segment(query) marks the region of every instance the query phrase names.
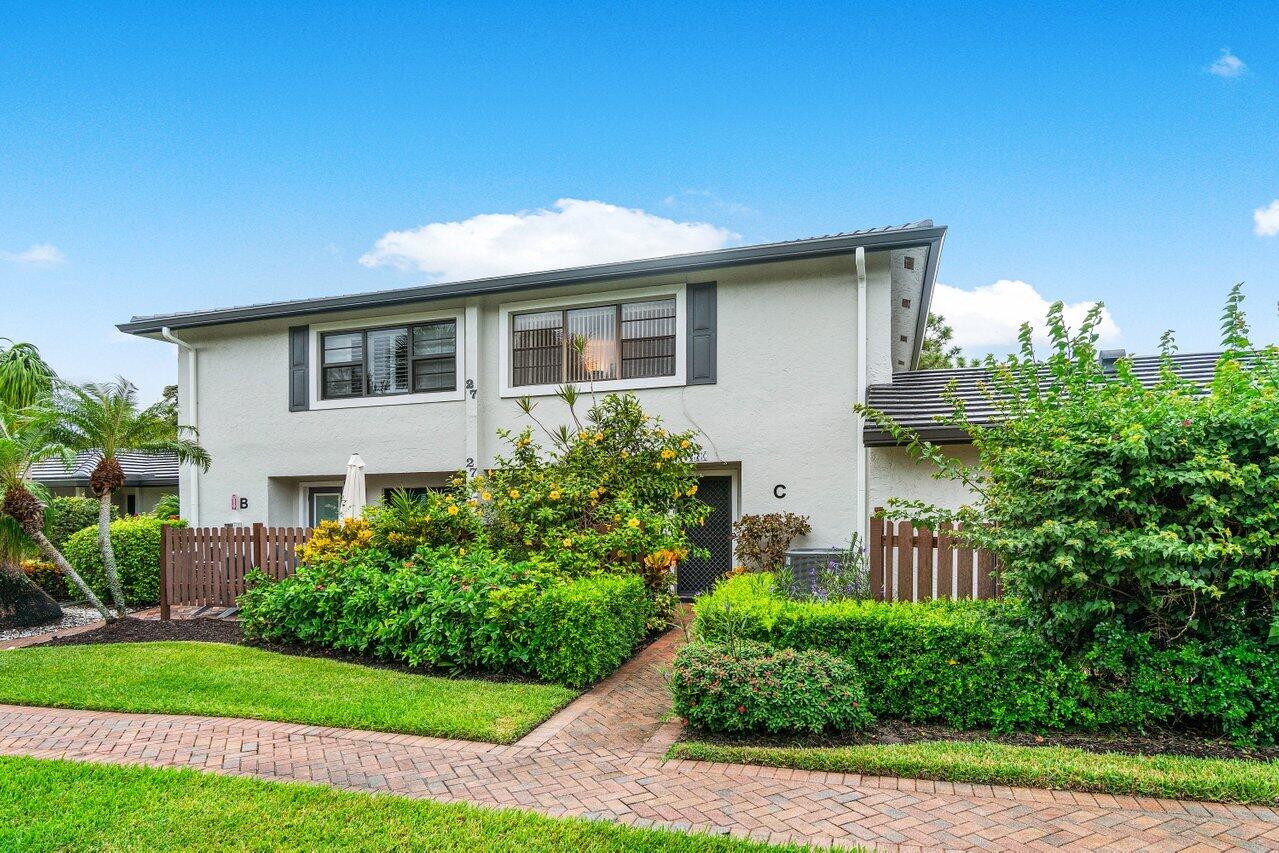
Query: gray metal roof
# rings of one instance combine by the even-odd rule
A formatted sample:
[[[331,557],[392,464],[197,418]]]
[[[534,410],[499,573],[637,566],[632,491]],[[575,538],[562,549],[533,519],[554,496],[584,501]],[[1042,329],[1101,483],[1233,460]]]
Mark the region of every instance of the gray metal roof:
[[[979,424],[990,424],[996,412],[983,390],[983,383],[990,374],[984,367],[954,369],[907,371],[895,375],[892,383],[868,386],[867,405],[888,415],[897,423],[936,443],[968,443],[968,436],[961,431],[936,423],[935,416],[949,414],[953,408],[943,395],[954,382],[953,393],[965,402],[968,421]],[[1174,369],[1183,379],[1205,384],[1212,379],[1219,352],[1179,354],[1173,357]],[[1134,374],[1146,385],[1154,385],[1159,380],[1160,356],[1141,356],[1130,358]],[[863,433],[866,446],[892,446],[895,440],[873,423],[868,423]]]
[[[627,278],[643,275],[694,271],[721,267],[853,252],[858,247],[878,250],[926,245],[932,246],[923,302],[926,307],[936,271],[940,244],[946,232],[945,226],[934,226],[932,220],[923,220],[902,225],[852,231],[808,238],[663,257],[436,284],[342,296],[284,301],[161,315],[137,316],[117,326],[122,332],[152,336],[165,327],[178,329],[255,320],[291,317],[344,310],[397,305],[464,296]]]
[[[155,455],[125,452],[115,454],[125,476],[126,486],[178,486],[179,462],[174,454],[159,454]],[[83,452],[76,455],[70,466],[65,466],[60,459],[47,459],[31,468],[31,478],[48,486],[87,486],[91,475],[101,456],[96,452]]]

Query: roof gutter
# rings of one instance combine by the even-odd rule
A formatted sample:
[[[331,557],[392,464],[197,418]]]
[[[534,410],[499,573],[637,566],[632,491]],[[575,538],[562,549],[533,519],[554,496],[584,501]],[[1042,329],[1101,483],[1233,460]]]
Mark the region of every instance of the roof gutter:
[[[186,384],[187,392],[184,396],[188,408],[186,423],[198,436],[198,391],[197,350],[193,345],[173,335],[169,326],[164,326],[159,329],[160,336],[187,352],[187,379]],[[183,512],[189,524],[194,527],[199,524],[199,492],[200,466],[192,462],[186,462],[184,466],[191,485],[188,503],[190,508]],[[179,482],[179,494],[181,490]]]

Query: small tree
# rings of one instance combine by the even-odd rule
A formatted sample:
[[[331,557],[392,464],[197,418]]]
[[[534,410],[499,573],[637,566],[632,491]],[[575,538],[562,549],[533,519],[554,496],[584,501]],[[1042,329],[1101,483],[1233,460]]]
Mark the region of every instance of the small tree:
[[[1096,345],[1101,306],[1095,306],[1073,334],[1065,325],[1059,302],[1048,313],[1049,355],[1037,359],[1028,325],[1022,328],[1020,353],[993,367],[984,391],[995,411],[994,424],[970,423],[962,400],[951,396],[952,411],[938,421],[965,431],[981,455],[977,466],[964,465],[872,409],[860,409],[898,439],[914,455],[935,463],[939,476],[965,481],[978,497],[975,505],[952,512],[917,501],[890,501],[890,515],[932,525],[943,520],[964,522],[968,541],[996,552],[1006,587],[1023,600],[1034,622],[1067,647],[1087,641],[1101,622],[1118,621],[1165,644],[1192,637],[1208,640],[1241,632],[1279,640],[1276,601],[1279,585],[1279,349],[1252,350],[1238,287],[1233,288],[1222,318],[1224,351],[1206,388],[1180,379],[1173,370],[1171,334],[1164,335],[1162,376],[1152,388],[1143,384],[1124,359],[1109,372],[1099,363]]]
[[[13,519],[0,514],[0,623],[26,627],[48,623],[60,619],[62,612],[61,607],[20,568],[20,561],[33,545]],[[55,379],[54,371],[41,357],[36,347],[30,344],[0,339],[0,404],[12,411],[24,409],[49,398]]]
[[[72,451],[96,452],[100,458],[90,477],[90,490],[99,500],[99,543],[106,577],[112,600],[121,615],[125,613],[126,601],[118,573],[110,539],[112,492],[124,485],[124,475],[117,458],[118,453],[127,451],[148,454],[173,454],[182,462],[193,462],[207,470],[210,460],[209,455],[198,443],[193,428],[173,424],[170,403],[162,401],[144,409],[138,407],[136,387],[122,377],[112,382],[66,387],[57,399],[59,438]]]
[[[33,542],[44,557],[55,565],[102,615],[104,619],[111,620],[113,616],[82,578],[44,534],[44,507],[28,486],[30,468],[39,461],[57,457],[69,461],[71,455],[66,448],[51,440],[49,430],[53,415],[52,411],[35,407],[19,410],[0,404],[0,489],[4,493],[0,511],[6,519],[10,520]]]

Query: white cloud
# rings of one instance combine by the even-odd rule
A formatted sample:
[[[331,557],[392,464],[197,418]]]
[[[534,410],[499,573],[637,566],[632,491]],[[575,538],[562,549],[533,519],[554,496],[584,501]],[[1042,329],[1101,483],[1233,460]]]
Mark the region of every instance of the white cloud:
[[[1253,211],[1254,225],[1254,232],[1259,236],[1274,236],[1279,235],[1279,199],[1274,199],[1267,207],[1258,208]]]
[[[66,258],[56,246],[48,243],[34,244],[24,251],[16,252],[0,251],[0,259],[11,262],[46,267],[59,265],[65,262]]]
[[[935,287],[931,308],[933,313],[943,315],[954,332],[953,343],[971,354],[979,355],[992,351],[1007,351],[1017,345],[1017,336],[1022,322],[1030,322],[1034,331],[1034,340],[1037,347],[1044,347],[1048,342],[1044,329],[1044,321],[1051,302],[1025,281],[1004,279],[968,291],[939,283]],[[1104,309],[1098,329],[1100,345],[1112,345],[1118,342],[1121,334],[1108,309]],[[1063,314],[1070,328],[1076,329],[1093,303],[1087,302],[1065,304]]]
[[[432,223],[413,230],[389,232],[377,241],[373,248],[359,259],[367,267],[387,266],[424,271],[437,281],[458,280],[717,249],[739,239],[736,233],[704,222],[682,222],[597,201],[560,198],[552,208],[506,214],[481,214],[462,221]]]
[[[1219,57],[1205,69],[1210,74],[1223,78],[1231,79],[1240,77],[1248,70],[1245,62],[1235,55],[1227,48],[1223,48]]]

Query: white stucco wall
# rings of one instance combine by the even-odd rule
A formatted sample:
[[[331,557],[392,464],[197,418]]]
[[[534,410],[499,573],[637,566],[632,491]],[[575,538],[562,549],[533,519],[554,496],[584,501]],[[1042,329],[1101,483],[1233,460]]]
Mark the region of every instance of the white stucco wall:
[[[936,479],[931,476],[937,470],[930,462],[913,460],[903,449],[894,447],[873,447],[868,450],[868,465],[870,476],[869,505],[871,509],[885,506],[889,498],[925,501],[944,508],[953,509],[974,502],[975,496],[964,484],[946,479]],[[978,456],[972,445],[951,445],[941,447],[946,455],[971,465],[977,464]]]
[[[200,525],[263,522],[279,525],[301,524],[299,495],[305,486],[339,481],[349,453],[357,450],[366,462],[372,498],[384,483],[416,486],[463,467],[470,447],[482,468],[499,448],[497,428],[520,429],[526,422],[514,399],[500,395],[500,307],[507,303],[564,296],[626,295],[626,290],[701,281],[717,281],[717,384],[637,390],[647,411],[661,416],[672,430],[695,429],[702,433],[707,465],[737,471],[738,512],[755,513],[786,510],[811,516],[814,531],[805,545],[843,545],[854,528],[853,497],[857,473],[852,405],[856,372],[856,280],[852,255],[721,269],[677,277],[665,276],[471,299],[469,305],[479,327],[464,333],[478,336],[464,374],[478,387],[474,403],[455,401],[288,412],[288,326],[339,320],[393,322],[394,317],[424,310],[467,309],[465,300],[195,329],[178,333],[198,348],[198,428],[214,465],[199,477]],[[868,373],[871,382],[891,377],[890,283],[887,252],[868,254]],[[566,420],[563,404],[543,396],[536,414],[548,426]],[[194,478],[183,472],[183,506],[187,509]],[[230,509],[231,494],[248,498],[247,510]],[[180,396],[186,397],[187,372],[182,367]],[[776,486],[785,486],[785,498],[774,497]]]

